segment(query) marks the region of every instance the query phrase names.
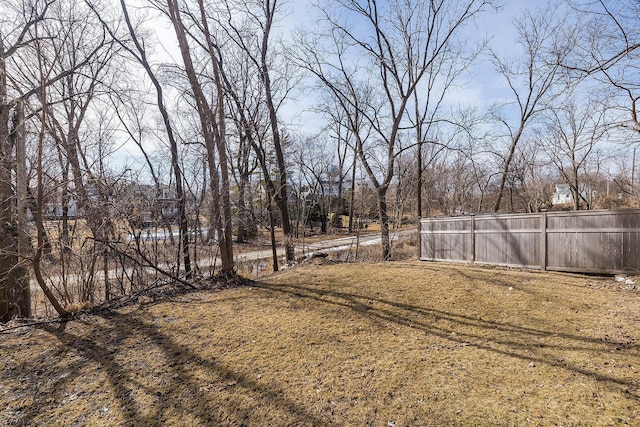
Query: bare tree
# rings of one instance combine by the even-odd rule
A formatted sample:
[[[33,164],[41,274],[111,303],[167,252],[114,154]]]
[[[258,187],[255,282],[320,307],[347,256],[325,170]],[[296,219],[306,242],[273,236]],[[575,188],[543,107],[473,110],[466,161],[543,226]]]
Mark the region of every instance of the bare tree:
[[[118,26],[108,22],[105,11],[101,10],[90,0],[85,0],[108,32],[135,61],[142,66],[153,85],[156,95],[156,105],[162,117],[163,124],[169,144],[171,156],[171,166],[175,180],[176,194],[178,202],[178,217],[180,233],[180,251],[178,258],[182,257],[186,274],[191,275],[191,261],[189,247],[189,230],[186,209],[186,200],[183,188],[183,175],[181,170],[177,139],[166,103],[164,89],[158,78],[149,56],[146,43],[139,33],[140,29],[136,25],[131,18],[126,0],[120,0],[120,6],[122,13],[122,18],[126,26],[126,35],[120,34]]]
[[[278,190],[277,175],[272,173],[271,167],[273,163],[268,115],[265,109],[263,92],[261,88],[261,81],[256,88],[255,80],[251,77],[253,61],[245,55],[241,54],[235,66],[223,67],[222,74],[225,85],[225,92],[230,99],[232,118],[237,132],[240,145],[244,147],[242,151],[244,160],[239,156],[238,161],[238,170],[242,176],[240,181],[245,184],[249,182],[249,170],[246,163],[249,159],[249,149],[253,151],[262,176],[262,183],[265,189],[268,202],[266,206],[268,212],[272,246],[273,264],[274,271],[278,271],[278,260],[274,226],[273,201]],[[239,207],[243,206],[239,202]]]
[[[221,72],[224,94],[227,99],[226,107],[229,115],[228,146],[229,156],[233,165],[231,169],[237,189],[237,228],[236,243],[246,243],[249,235],[255,235],[257,227],[255,214],[252,210],[252,204],[250,199],[251,179],[258,166],[258,160],[255,155],[253,146],[256,140],[256,134],[262,126],[258,125],[263,114],[262,93],[252,72],[252,62],[237,48],[232,45],[227,47],[224,53],[225,60]]]
[[[0,151],[1,155],[0,160],[0,220],[3,225],[0,229],[0,322],[6,322],[15,316],[28,316],[30,312],[30,302],[28,298],[28,290],[24,290],[24,284],[15,268],[18,263],[16,242],[13,236],[12,181],[12,142],[10,137],[11,133],[11,110],[15,105],[15,101],[9,97],[16,94],[10,94],[8,75],[11,57],[20,49],[28,45],[30,41],[26,34],[36,22],[43,20],[46,15],[46,8],[38,10],[34,7],[31,12],[31,16],[19,16],[13,8],[13,4],[5,3],[1,9],[6,15],[0,34]],[[13,22],[16,27],[5,30],[7,22]]]
[[[327,233],[328,219],[332,198],[336,198],[337,190],[336,186],[338,183],[335,164],[336,158],[326,152],[328,145],[326,142],[318,138],[303,138],[297,144],[297,151],[293,160],[298,167],[306,190],[302,195],[306,196],[304,202],[310,205],[309,209],[316,213],[314,221],[320,220],[321,226],[321,233]]]
[[[109,187],[105,181],[105,159],[108,153],[108,141],[112,135],[105,136],[103,124],[108,123],[108,115],[95,109],[96,104],[106,88],[110,77],[117,75],[111,66],[117,47],[96,21],[94,15],[83,3],[67,2],[58,2],[51,8],[51,18],[45,26],[39,27],[44,43],[38,43],[39,52],[44,69],[39,68],[33,79],[40,82],[49,73],[60,73],[68,69],[75,69],[41,92],[40,103],[33,108],[43,109],[40,116],[46,135],[46,141],[42,135],[38,145],[38,158],[47,140],[54,144],[59,162],[60,171],[56,180],[59,194],[62,219],[60,238],[60,254],[62,296],[64,303],[74,303],[76,294],[84,302],[93,301],[96,287],[93,279],[74,284],[79,292],[71,292],[67,284],[67,272],[79,273],[78,265],[73,263],[72,242],[70,236],[69,206],[74,202],[77,213],[82,212],[93,239],[92,250],[87,255],[92,261],[86,263],[88,276],[94,278],[98,259],[102,260],[103,271],[108,268],[109,252],[102,242],[114,237],[113,221],[108,211]],[[44,209],[43,183],[39,180],[36,190],[39,212]],[[109,296],[108,281],[104,280],[105,294]],[[93,59],[82,66],[83,59],[90,55]],[[38,163],[38,173],[41,174],[42,164]],[[39,228],[39,232],[44,232],[44,228]],[[36,270],[45,270],[39,266]]]
[[[469,40],[461,40],[453,43],[429,64],[429,68],[423,80],[417,87],[413,94],[413,106],[407,113],[408,119],[415,132],[415,145],[417,146],[416,193],[417,217],[422,217],[423,199],[422,201],[423,173],[424,169],[434,157],[424,157],[423,152],[423,146],[435,145],[435,150],[428,150],[429,153],[437,154],[448,147],[444,144],[438,143],[436,135],[439,125],[447,124],[458,128],[464,131],[467,125],[466,120],[461,121],[450,112],[442,111],[446,96],[455,83],[476,59],[478,55],[484,48],[484,43],[479,43],[477,47],[473,49]],[[416,43],[420,46],[420,36],[426,36],[418,33]],[[410,74],[410,78],[417,77]]]
[[[583,178],[589,171],[591,161],[596,153],[598,144],[606,136],[606,116],[607,108],[600,102],[593,99],[578,98],[574,95],[569,95],[561,105],[550,110],[545,115],[545,126],[541,137],[544,149],[551,161],[556,167],[560,175],[571,191],[574,210],[579,210],[582,203],[587,209],[591,209],[591,200],[588,194],[591,190],[583,182]]]
[[[263,166],[263,171],[267,164],[267,160],[263,157],[261,161],[257,157],[259,153],[264,153],[260,143],[265,140],[260,135],[265,127],[263,123],[265,119],[261,91],[256,86],[251,72],[252,68],[246,57],[240,54],[235,61],[227,63],[231,65],[222,70],[223,79],[225,84],[225,92],[230,100],[228,106],[236,132],[235,155],[235,165],[236,181],[238,188],[238,226],[237,243],[245,243],[248,231],[256,232],[255,214],[251,208],[251,201],[247,200],[251,186],[251,177],[259,164]]]
[[[591,76],[604,86],[598,89],[609,88],[608,101],[613,109],[621,113],[613,122],[634,133],[632,139],[637,140],[637,135],[640,131],[640,111],[638,111],[640,99],[640,68],[637,63],[640,56],[640,4],[635,0],[569,0],[569,4],[582,20],[581,31],[577,32],[578,40],[574,54],[564,60],[563,64],[565,68],[578,74],[578,77]]]
[[[398,144],[401,131],[405,124],[408,106],[420,84],[434,70],[433,66],[453,44],[464,25],[485,8],[491,5],[491,1],[393,1],[389,2],[345,0],[338,0],[332,3],[338,8],[322,7],[326,31],[313,37],[323,37],[325,45],[333,45],[333,50],[322,49],[319,43],[307,40],[299,62],[317,76],[345,106],[347,111],[357,108],[361,117],[376,134],[367,146],[356,136],[359,158],[376,190],[382,238],[382,259],[390,259],[391,254],[387,193],[395,172],[394,164],[400,148]],[[366,91],[355,90],[365,78],[370,83]]]
[[[492,54],[495,67],[504,78],[513,96],[513,100],[508,109],[517,113],[497,116],[507,132],[506,136],[507,144],[506,152],[501,155],[501,175],[493,210],[496,212],[500,210],[506,186],[510,177],[512,163],[516,155],[517,148],[527,129],[542,112],[550,107],[558,93],[557,89],[562,84],[563,70],[561,65],[570,53],[575,41],[573,28],[564,17],[556,17],[555,10],[550,7],[534,13],[527,11],[515,23],[518,34],[517,41],[522,50],[520,58],[515,60],[501,58],[497,52]]]
[[[44,293],[60,317],[67,317],[69,314],[62,306],[49,287],[46,283],[43,276],[41,265],[44,243],[43,200],[44,202],[43,167],[43,148],[46,130],[47,114],[47,108],[41,108],[41,121],[38,136],[36,168],[37,170],[37,193],[36,228],[37,238],[35,252],[33,259],[33,269],[38,283]],[[38,31],[40,23],[39,22],[34,25],[34,40],[37,59],[40,88],[39,98],[42,105],[46,105],[47,99],[47,92],[48,86],[42,83],[48,80],[49,76],[55,71],[51,68],[45,66],[45,59],[39,37]],[[56,64],[59,59],[55,53],[54,58],[48,58],[52,64]]]
[[[34,85],[32,80],[24,79],[22,73],[24,69],[20,66],[20,57],[29,53],[33,62],[33,52],[39,37],[35,29],[37,25],[48,19],[49,9],[57,0],[50,0],[37,2],[7,1],[0,3],[0,167],[0,251],[0,322],[5,322],[16,316],[29,315],[29,292],[23,288],[30,285],[28,281],[23,281],[24,273],[18,260],[16,236],[25,230],[16,230],[12,176],[14,164],[13,154],[15,139],[12,135],[11,122],[12,111],[20,102],[28,100],[32,96],[41,94],[43,88],[62,78],[74,70],[64,70],[57,74],[47,74],[46,79],[40,80]],[[66,311],[58,305],[59,313],[66,316]],[[84,65],[90,59],[85,57]],[[24,123],[17,123],[19,127]]]
[[[296,78],[295,70],[289,68],[277,73],[276,68],[280,59],[280,66],[288,66],[281,58],[276,58],[273,38],[274,28],[281,13],[280,2],[276,0],[252,0],[248,1],[224,0],[226,28],[231,39],[244,53],[251,62],[260,81],[269,125],[271,141],[276,163],[276,173],[273,180],[269,173],[264,173],[267,190],[279,210],[287,262],[293,261],[295,257],[293,237],[288,204],[288,186],[282,126],[277,113]],[[266,153],[262,148],[255,145],[256,155],[264,172],[268,169]]]
[[[324,114],[328,122],[327,126],[323,131],[329,131],[337,146],[338,162],[339,193],[338,197],[341,201],[344,183],[350,175],[349,204],[349,214],[348,229],[349,233],[353,232],[355,212],[355,188],[359,146],[364,145],[363,141],[367,141],[372,131],[371,126],[367,126],[360,111],[344,99],[347,94],[366,93],[367,87],[357,88],[347,83],[343,85],[337,82],[332,83],[320,74],[322,66],[319,61],[317,70],[310,68],[311,72],[317,76],[319,81],[313,88],[321,93],[325,101],[316,109]],[[305,49],[309,52],[313,51],[313,45],[307,45]],[[303,68],[308,68],[310,64],[301,60]],[[368,98],[363,96],[363,103],[368,102]],[[346,161],[350,159],[350,166],[346,166]],[[355,95],[352,99],[357,103]],[[343,55],[341,51],[338,56]]]
[[[321,132],[329,132],[330,141],[327,141],[327,147],[333,154],[333,147],[335,147],[336,159],[335,159],[337,167],[335,171],[337,190],[334,209],[336,212],[333,223],[334,227],[342,227],[342,221],[341,216],[337,211],[344,211],[346,202],[344,193],[348,182],[350,195],[349,208],[349,223],[348,228],[351,233],[353,225],[353,201],[355,181],[354,174],[356,169],[357,155],[353,134],[350,130],[349,123],[345,112],[332,96],[329,96],[325,103],[317,111],[323,113],[328,122],[327,127]],[[325,88],[320,86],[321,93],[326,94]]]
[[[211,33],[203,0],[198,1],[195,25],[199,26],[204,42],[202,46],[208,54],[211,64],[212,79],[214,83],[216,104],[213,108],[209,103],[195,66],[178,2],[171,0],[167,0],[167,10],[176,34],[185,68],[185,72],[192,88],[201,124],[201,128],[205,143],[209,167],[211,188],[213,200],[213,220],[218,236],[221,251],[222,269],[223,273],[228,274],[233,272],[233,255],[229,176],[226,141],[226,118],[224,90],[221,72],[221,63],[220,52],[214,41]]]

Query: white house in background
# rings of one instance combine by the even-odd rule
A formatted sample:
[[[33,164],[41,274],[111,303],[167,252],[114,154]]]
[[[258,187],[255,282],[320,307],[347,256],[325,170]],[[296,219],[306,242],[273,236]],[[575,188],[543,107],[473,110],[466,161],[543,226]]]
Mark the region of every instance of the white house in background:
[[[43,214],[46,219],[59,219],[63,217],[64,211],[63,207],[62,202],[59,201],[55,202],[46,203],[46,205]],[[75,218],[81,215],[81,211],[78,207],[75,199],[72,196],[67,203],[67,211],[66,215],[70,218]]]
[[[552,204],[557,205],[573,203],[573,197],[568,184],[563,183],[561,184],[555,184],[555,191],[552,198]]]
[[[572,193],[568,184],[565,183],[555,184],[555,191],[552,200],[552,205],[572,204],[574,201]],[[581,197],[590,201],[596,195],[596,191],[592,190],[588,185],[580,185],[579,188]]]
[[[61,219],[65,213],[61,193],[58,191],[53,201],[47,202],[44,209],[43,214],[46,219]],[[84,215],[83,209],[79,207],[77,202],[73,194],[70,194],[66,207],[66,217],[75,219]],[[98,202],[100,199],[98,191],[93,188],[87,188],[86,191],[87,197],[94,202]]]

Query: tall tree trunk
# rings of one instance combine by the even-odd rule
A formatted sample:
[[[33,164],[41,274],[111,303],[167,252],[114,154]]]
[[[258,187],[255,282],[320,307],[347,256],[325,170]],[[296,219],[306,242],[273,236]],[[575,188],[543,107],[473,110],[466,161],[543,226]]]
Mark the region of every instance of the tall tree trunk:
[[[169,13],[178,41],[186,73],[193,90],[205,143],[209,164],[210,178],[212,189],[214,222],[219,241],[223,273],[231,273],[233,269],[232,229],[230,207],[228,169],[224,136],[224,122],[219,122],[210,106],[201,86],[192,60],[187,38],[178,5],[174,0],[167,0]],[[216,148],[218,154],[220,173],[222,177],[222,187],[218,174],[215,156]],[[218,112],[224,121],[223,99],[218,99],[218,107],[223,109]],[[221,93],[221,86],[218,75],[218,97]],[[214,66],[214,74],[218,69],[217,62]],[[215,60],[214,52],[210,52],[212,60]],[[207,41],[211,49],[210,39]],[[206,24],[206,19],[202,24]]]
[[[208,25],[203,0],[198,1],[200,9],[202,23],[212,63],[217,99],[217,124],[214,119],[215,128],[217,129],[215,142],[220,162],[221,184],[221,198],[222,204],[221,208],[223,225],[222,229],[224,236],[221,246],[222,269],[223,273],[228,274],[234,271],[233,248],[232,221],[230,193],[230,184],[226,142],[226,123],[225,98],[220,59],[216,54],[218,51],[214,45]]]
[[[43,208],[44,204],[43,161],[43,157],[47,109],[42,107],[41,114],[41,125],[39,130],[38,139],[36,170],[37,177],[36,198],[38,208],[36,212],[36,225],[37,235],[36,248],[33,260],[33,266],[34,272],[37,282],[45,295],[60,317],[67,317],[70,313],[65,310],[47,285],[42,274],[41,265],[44,243],[44,229]],[[37,31],[38,27],[36,25],[36,49],[38,53],[38,69],[40,73],[40,79],[44,83],[46,74],[44,69],[39,40],[37,37]],[[42,106],[46,106],[47,96],[46,87],[43,83],[40,94],[40,102]]]
[[[248,223],[248,219],[246,203],[245,197],[246,189],[246,179],[241,175],[238,185],[238,221],[236,241],[238,243],[245,243],[247,240],[247,233],[246,224]]]
[[[18,263],[12,203],[13,199],[12,176],[13,159],[11,155],[12,151],[10,136],[10,107],[7,101],[8,97],[5,55],[3,42],[0,36],[0,322],[6,322],[21,314],[19,307],[21,292],[20,285],[16,274],[15,267]]]
[[[263,84],[265,92],[265,98],[268,111],[271,130],[278,169],[277,186],[275,196],[275,201],[279,210],[282,224],[283,240],[287,262],[291,262],[295,260],[295,250],[288,208],[288,186],[287,173],[282,146],[276,107],[273,100],[273,96],[268,58],[269,37],[274,17],[276,6],[276,0],[266,0],[264,6],[266,21],[264,24],[261,51],[261,63]]]
[[[27,231],[28,181],[26,167],[26,153],[25,149],[26,139],[24,122],[25,118],[23,102],[19,102],[16,107],[14,119],[13,136],[16,153],[16,184],[17,206],[17,238],[19,263],[16,267],[16,271],[18,284],[22,289],[18,303],[19,312],[21,317],[31,317],[31,312],[30,277],[24,263],[31,251],[31,247]]]

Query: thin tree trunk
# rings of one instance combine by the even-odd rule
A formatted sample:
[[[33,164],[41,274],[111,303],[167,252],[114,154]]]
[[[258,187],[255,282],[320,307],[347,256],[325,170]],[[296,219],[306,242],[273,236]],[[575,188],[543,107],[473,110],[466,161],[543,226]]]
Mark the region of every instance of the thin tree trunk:
[[[198,1],[200,9],[202,23],[212,63],[217,99],[217,111],[218,115],[217,122],[211,124],[217,124],[216,145],[220,162],[221,184],[221,197],[222,203],[221,210],[223,223],[222,228],[224,236],[221,246],[222,269],[223,273],[228,274],[232,273],[234,269],[233,250],[232,221],[230,194],[230,184],[228,162],[226,146],[226,116],[224,99],[225,99],[220,61],[216,54],[217,51],[214,46],[208,26],[204,4],[202,0]]]
[[[42,124],[39,132],[36,169],[37,177],[36,199],[37,203],[36,219],[37,241],[35,254],[33,258],[33,263],[34,273],[38,284],[49,301],[60,317],[64,318],[70,315],[62,306],[47,285],[42,274],[41,265],[41,261],[43,253],[44,239],[44,228],[43,217],[44,195],[43,170],[43,151],[46,116],[46,109],[42,108]],[[46,97],[45,86],[42,87],[41,102],[44,106],[46,102]],[[38,56],[41,75],[43,74],[41,55]]]
[[[378,190],[378,204],[380,223],[381,231],[381,235],[382,257],[384,261],[390,260],[391,253],[391,249],[389,233],[389,226],[388,209],[386,199],[386,194],[387,190],[386,187],[379,187]]]
[[[510,166],[515,154],[515,151],[523,130],[523,125],[522,123],[516,134],[512,138],[511,144],[506,158],[504,164],[499,187],[496,201],[493,208],[494,212],[498,212],[500,210],[503,196],[507,181],[510,170]]]
[[[355,212],[355,183],[356,175],[357,153],[357,149],[358,148],[354,147],[354,156],[352,168],[351,183],[350,193],[349,214],[349,220],[348,229],[349,233],[353,233],[353,220]],[[356,224],[357,228],[360,224]]]
[[[273,212],[273,205],[269,197],[269,203],[268,208],[270,227],[270,235],[272,252],[273,270],[275,272],[277,272],[279,268],[278,264],[277,249],[275,234],[275,224]]]

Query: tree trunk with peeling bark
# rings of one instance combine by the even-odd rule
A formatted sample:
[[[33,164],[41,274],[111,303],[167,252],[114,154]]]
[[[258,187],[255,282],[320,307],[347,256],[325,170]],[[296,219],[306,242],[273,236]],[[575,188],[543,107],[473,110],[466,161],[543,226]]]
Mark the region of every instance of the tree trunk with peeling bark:
[[[12,192],[12,149],[10,139],[10,107],[8,101],[6,67],[4,47],[0,38],[0,322],[7,322],[15,316],[20,316],[20,297],[21,293],[19,283],[16,276],[15,268],[18,263],[16,243],[16,231],[13,219]]]

